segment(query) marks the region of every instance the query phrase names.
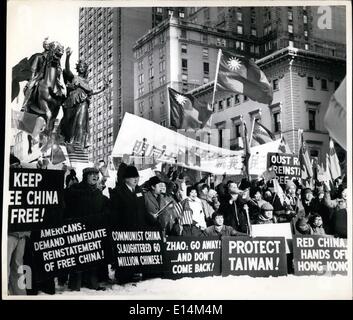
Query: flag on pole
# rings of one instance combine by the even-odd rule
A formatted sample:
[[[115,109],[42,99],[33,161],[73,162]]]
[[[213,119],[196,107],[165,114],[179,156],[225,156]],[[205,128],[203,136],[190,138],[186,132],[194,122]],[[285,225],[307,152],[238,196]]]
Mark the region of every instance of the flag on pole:
[[[273,179],[274,192],[278,197],[280,201],[282,206],[283,206],[284,202],[286,198],[286,196],[284,192],[277,179]]]
[[[219,63],[219,69],[218,76],[216,80],[217,84],[217,89],[227,92],[234,93],[244,94],[252,100],[267,104],[271,104],[273,97],[273,91],[271,86],[265,75],[255,63],[255,62],[245,57],[222,50],[222,54]]]
[[[243,162],[244,166],[244,173],[248,180],[250,180],[249,171],[249,161],[251,153],[248,139],[248,133],[247,129],[246,124],[247,123],[243,122],[244,128],[244,133],[243,137],[244,143],[244,148],[245,154]]]
[[[335,150],[334,143],[332,139],[330,139],[329,148],[329,158],[331,174],[333,180],[341,176],[341,170],[338,158]]]
[[[284,153],[292,153],[288,144],[287,144],[283,135],[281,135],[281,139],[280,144],[278,148],[278,151]]]
[[[301,166],[302,172],[302,178],[305,179],[313,177],[314,174],[309,154],[307,149],[306,146],[303,135],[303,130],[299,128],[298,132],[299,136],[299,158]]]
[[[170,119],[171,125],[177,129],[195,129],[204,128],[208,121],[212,113],[211,107],[207,104],[200,101],[191,94],[187,94],[181,93],[171,88],[168,88],[169,97],[170,105]]]
[[[253,130],[252,137],[251,142],[252,140],[251,146],[261,145],[266,143],[271,142],[276,140],[275,136],[271,133],[271,131],[264,126],[258,121],[255,121]]]
[[[346,77],[331,97],[327,111],[324,120],[324,124],[330,135],[343,149],[347,150],[347,136],[346,121],[347,117],[346,94]]]

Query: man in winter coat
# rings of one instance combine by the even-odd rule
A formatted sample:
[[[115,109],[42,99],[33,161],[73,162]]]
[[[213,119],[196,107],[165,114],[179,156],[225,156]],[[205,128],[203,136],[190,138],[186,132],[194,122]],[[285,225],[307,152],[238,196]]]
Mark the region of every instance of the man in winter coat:
[[[69,219],[72,218],[81,218],[93,216],[101,222],[104,222],[108,214],[109,210],[108,198],[104,196],[97,186],[99,178],[99,173],[98,169],[89,167],[83,170],[83,175],[82,182],[72,185],[65,194],[65,217]],[[70,272],[69,277],[69,281],[68,288],[74,291],[79,291],[84,282],[86,282],[88,288],[96,290],[105,290],[105,288],[99,286],[99,277],[98,268],[95,267],[88,270],[77,272]]]
[[[146,228],[154,224],[152,218],[148,216],[144,196],[142,189],[138,186],[139,178],[139,174],[135,166],[127,166],[124,170],[123,183],[118,185],[112,190],[110,195],[111,211],[111,219],[112,227],[121,230],[140,230]]]
[[[228,192],[221,201],[220,209],[218,210],[224,214],[224,223],[232,227],[237,231],[245,233],[249,233],[249,225],[247,219],[246,212],[244,209],[244,202],[240,195],[241,191],[238,188],[236,182],[230,182],[228,185]]]

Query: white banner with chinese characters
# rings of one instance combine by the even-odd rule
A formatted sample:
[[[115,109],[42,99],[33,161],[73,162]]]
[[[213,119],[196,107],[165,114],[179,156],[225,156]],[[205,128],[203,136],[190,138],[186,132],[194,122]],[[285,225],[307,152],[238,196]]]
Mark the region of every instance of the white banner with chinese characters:
[[[233,151],[221,148],[192,139],[155,123],[135,115],[127,113],[126,112],[112,152],[112,157],[135,156],[141,156],[154,161],[161,162],[174,163],[180,166],[200,171],[208,172],[221,175],[225,173],[232,175],[237,175],[242,174],[243,160],[244,151]]]

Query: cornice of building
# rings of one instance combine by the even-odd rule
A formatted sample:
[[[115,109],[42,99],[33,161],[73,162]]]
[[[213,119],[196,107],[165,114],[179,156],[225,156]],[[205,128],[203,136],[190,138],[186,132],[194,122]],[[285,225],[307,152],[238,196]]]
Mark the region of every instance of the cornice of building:
[[[346,64],[346,59],[338,57],[329,56],[318,53],[311,51],[290,47],[286,47],[257,60],[256,59],[256,63],[261,69],[269,65],[280,62],[282,60],[303,59],[314,62],[319,63],[324,63],[337,64],[335,63]]]
[[[187,21],[172,17],[163,21],[157,26],[155,28],[151,29],[144,35],[137,40],[134,45],[132,50],[135,50],[142,46],[153,38],[159,33],[170,27],[183,28],[189,30],[207,34],[210,35],[226,38],[236,41],[242,41],[251,43],[255,44],[259,44],[260,40],[251,36],[243,35],[235,35],[233,32],[214,27],[201,25],[192,23]]]

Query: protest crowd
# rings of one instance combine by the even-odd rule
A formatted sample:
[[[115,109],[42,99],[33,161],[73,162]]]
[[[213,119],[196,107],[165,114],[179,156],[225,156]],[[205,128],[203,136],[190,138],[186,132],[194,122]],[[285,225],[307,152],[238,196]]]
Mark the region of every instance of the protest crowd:
[[[164,172],[158,172],[145,183],[139,186],[139,172],[135,166],[121,163],[117,172],[115,188],[109,188],[109,198],[102,194],[105,187],[104,178],[96,167],[88,167],[83,170],[82,181],[79,181],[74,170],[67,170],[65,180],[63,217],[65,221],[90,216],[97,216],[114,229],[129,230],[158,229],[165,239],[171,236],[194,236],[198,237],[211,236],[252,236],[252,226],[258,224],[267,224],[290,223],[293,234],[314,235],[331,235],[335,237],[347,238],[347,197],[346,178],[339,177],[331,185],[313,180],[313,188],[305,187],[296,180],[288,180],[283,190],[275,179],[268,180],[264,177],[250,180],[243,178],[239,181],[228,179],[227,174],[223,175],[221,183],[215,184],[213,175],[207,174],[198,181],[191,181],[185,170],[175,166],[164,167]],[[105,265],[85,271],[75,271],[59,276],[58,283],[63,286],[67,283],[69,290],[79,290],[83,286],[97,290],[105,290],[104,283],[111,282],[122,284],[143,279],[143,274],[115,270],[115,280],[110,279],[108,274],[110,266]],[[29,231],[9,233],[9,255],[14,257],[8,261],[9,270],[14,266],[21,265],[23,258],[30,266],[31,256],[30,248],[26,243],[26,238],[31,236]],[[55,294],[54,278],[38,284],[37,288],[32,289],[30,294],[35,294],[39,291]],[[12,167],[19,167],[19,162],[11,159]],[[9,286],[12,280],[10,275]],[[114,270],[113,264],[110,270]]]

